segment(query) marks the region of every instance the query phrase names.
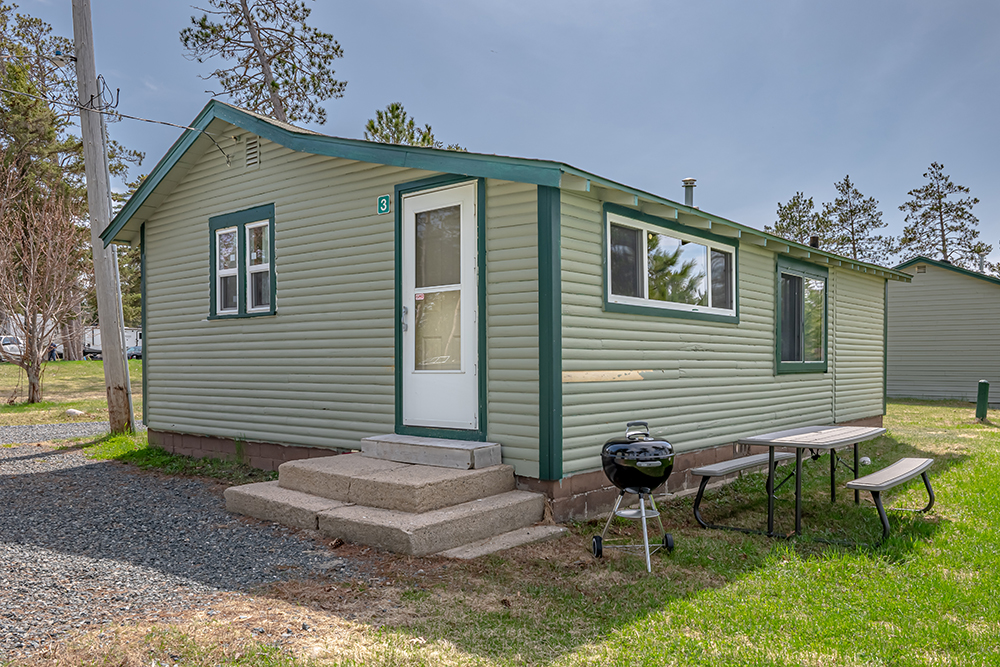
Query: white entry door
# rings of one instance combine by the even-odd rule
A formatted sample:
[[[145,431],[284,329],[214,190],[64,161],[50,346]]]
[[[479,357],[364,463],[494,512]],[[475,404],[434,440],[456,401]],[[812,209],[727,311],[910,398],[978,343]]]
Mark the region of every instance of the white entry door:
[[[404,425],[473,430],[479,428],[478,361],[478,321],[476,183],[406,195],[403,200],[402,225],[402,413]]]

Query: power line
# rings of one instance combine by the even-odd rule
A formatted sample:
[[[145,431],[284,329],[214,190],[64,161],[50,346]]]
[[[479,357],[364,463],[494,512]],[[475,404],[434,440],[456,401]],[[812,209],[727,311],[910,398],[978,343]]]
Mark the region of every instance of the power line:
[[[84,110],[139,121],[169,126],[181,129],[197,131],[207,136],[226,159],[227,165],[231,165],[232,157],[226,153],[217,141],[213,138],[212,134],[203,129],[194,127],[176,124],[165,121],[144,118],[121,113],[117,111],[86,106],[76,103],[42,97],[19,91],[0,87],[0,92],[19,95],[47,103],[60,105],[79,110]]]

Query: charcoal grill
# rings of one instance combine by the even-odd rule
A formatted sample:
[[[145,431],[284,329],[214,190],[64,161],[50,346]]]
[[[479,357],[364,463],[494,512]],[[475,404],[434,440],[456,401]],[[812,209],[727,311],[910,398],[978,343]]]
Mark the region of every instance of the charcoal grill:
[[[610,482],[620,489],[620,494],[601,534],[593,536],[592,547],[594,556],[601,559],[604,548],[615,548],[633,551],[642,551],[645,555],[647,572],[651,572],[650,555],[663,548],[670,552],[674,546],[672,535],[665,531],[652,495],[653,491],[665,483],[673,467],[674,451],[669,442],[650,436],[647,421],[634,421],[627,423],[625,437],[608,440],[603,447],[601,455],[603,469]],[[612,520],[616,516],[642,522],[643,544],[612,543],[606,536]],[[655,518],[662,536],[660,543],[650,549],[647,520]],[[620,509],[621,503],[626,494],[639,495],[639,508]]]

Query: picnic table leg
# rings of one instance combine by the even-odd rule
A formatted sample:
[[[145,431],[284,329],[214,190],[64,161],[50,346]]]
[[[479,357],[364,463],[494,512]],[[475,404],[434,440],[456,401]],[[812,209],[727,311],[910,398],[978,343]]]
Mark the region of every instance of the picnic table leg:
[[[795,534],[798,535],[801,533],[802,493],[802,465],[803,449],[800,447],[796,447],[796,478],[795,482],[796,486],[795,491]]]
[[[836,481],[835,481],[837,457],[836,450],[831,448],[830,451],[830,481],[831,503],[836,503]]]
[[[769,446],[768,474],[766,482],[767,486],[768,504],[768,519],[767,536],[773,536],[774,512],[774,483],[775,465],[774,446]]]
[[[854,442],[854,478],[858,480],[859,474],[859,444]],[[860,491],[856,489],[854,493],[855,499],[855,504],[858,505],[860,504]]]

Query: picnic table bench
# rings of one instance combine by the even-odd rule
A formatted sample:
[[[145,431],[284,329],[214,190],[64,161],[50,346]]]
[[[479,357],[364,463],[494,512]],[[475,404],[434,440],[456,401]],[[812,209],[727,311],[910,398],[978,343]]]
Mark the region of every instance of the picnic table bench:
[[[880,497],[881,493],[921,475],[928,493],[929,501],[925,507],[919,510],[910,510],[902,508],[892,508],[899,511],[910,511],[927,512],[933,507],[935,499],[933,491],[926,471],[934,461],[929,458],[903,458],[887,467],[866,476],[847,482],[846,487],[861,491],[869,491],[876,506],[883,528],[883,540],[888,537],[890,528],[887,516]]]

